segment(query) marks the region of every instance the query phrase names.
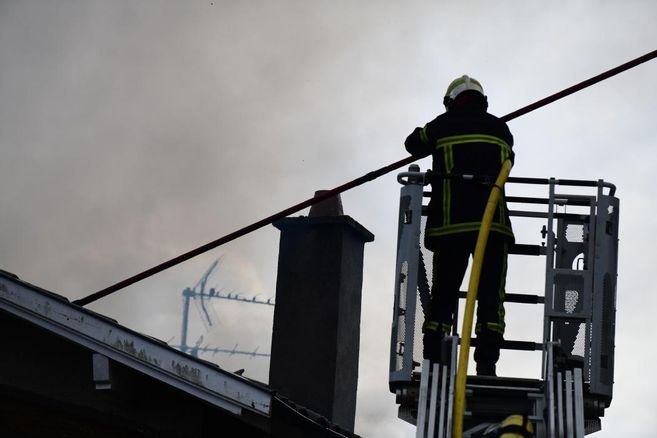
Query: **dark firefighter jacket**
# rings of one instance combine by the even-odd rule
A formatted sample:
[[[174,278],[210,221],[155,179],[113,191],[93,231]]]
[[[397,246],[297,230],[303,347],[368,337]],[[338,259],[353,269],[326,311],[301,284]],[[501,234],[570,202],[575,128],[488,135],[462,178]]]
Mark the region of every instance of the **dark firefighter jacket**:
[[[501,165],[507,158],[513,162],[514,154],[512,150],[513,138],[505,122],[486,112],[485,108],[480,106],[471,106],[452,110],[440,115],[422,128],[416,128],[406,139],[405,146],[408,152],[416,156],[433,156],[433,173],[440,174],[473,175],[489,177],[489,184],[459,179],[432,178],[432,194],[428,209],[428,215],[425,233],[425,245],[430,249],[434,248],[442,236],[465,233],[478,232],[491,188],[501,169]],[[506,204],[503,197],[494,216],[491,232],[504,236],[513,241],[513,234]]]

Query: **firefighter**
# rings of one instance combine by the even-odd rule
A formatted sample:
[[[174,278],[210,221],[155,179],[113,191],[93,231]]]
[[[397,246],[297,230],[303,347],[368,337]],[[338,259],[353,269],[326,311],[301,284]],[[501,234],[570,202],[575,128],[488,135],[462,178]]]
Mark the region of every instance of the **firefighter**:
[[[421,157],[433,155],[432,195],[429,204],[424,240],[425,247],[433,252],[433,279],[430,304],[423,326],[423,357],[440,363],[441,340],[451,329],[458,300],[458,294],[470,257],[473,253],[483,214],[494,182],[504,161],[509,159],[513,162],[513,137],[505,122],[487,112],[488,104],[481,83],[465,74],[450,84],[443,100],[446,111],[422,127],[417,127],[405,141],[406,150],[413,155]],[[477,364],[477,374],[494,376],[505,326],[504,300],[508,250],[514,239],[507,207],[503,195],[494,216],[484,258],[478,293],[477,323],[475,329],[477,344],[474,357]],[[476,180],[466,180],[458,175],[476,175]]]

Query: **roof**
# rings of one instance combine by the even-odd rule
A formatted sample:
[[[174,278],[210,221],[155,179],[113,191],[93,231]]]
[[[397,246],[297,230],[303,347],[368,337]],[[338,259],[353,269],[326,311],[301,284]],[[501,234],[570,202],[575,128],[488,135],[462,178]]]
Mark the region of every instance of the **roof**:
[[[347,431],[318,414],[301,406],[273,391],[269,386],[222,369],[217,365],[183,353],[160,340],[134,331],[121,325],[117,321],[73,303],[66,298],[19,279],[17,276],[0,269],[0,314],[5,311],[40,328],[59,336],[151,377],[163,383],[209,403],[258,428],[271,421],[272,417],[280,417],[281,421],[296,425],[297,430],[306,430],[314,436],[358,438],[356,434]]]
[[[14,275],[0,270],[0,309],[100,354],[218,407],[249,422],[266,420],[271,414],[272,392],[267,386],[222,369],[216,365],[187,355],[169,346],[164,342],[129,329],[102,315],[72,303],[66,298],[23,281]]]

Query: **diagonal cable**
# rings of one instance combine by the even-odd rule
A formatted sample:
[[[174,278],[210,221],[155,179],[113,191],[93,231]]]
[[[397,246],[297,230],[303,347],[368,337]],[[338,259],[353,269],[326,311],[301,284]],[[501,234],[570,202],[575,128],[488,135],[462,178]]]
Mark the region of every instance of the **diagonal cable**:
[[[373,171],[333,189],[320,194],[254,223],[171,259],[83,298],[74,301],[74,303],[83,306],[102,298],[124,288],[208,251],[270,224],[276,220],[283,218],[324,200],[373,180],[392,171],[416,161],[422,157],[410,156]],[[501,117],[503,121],[507,122],[572,94],[657,57],[657,50],[655,50],[572,86]]]

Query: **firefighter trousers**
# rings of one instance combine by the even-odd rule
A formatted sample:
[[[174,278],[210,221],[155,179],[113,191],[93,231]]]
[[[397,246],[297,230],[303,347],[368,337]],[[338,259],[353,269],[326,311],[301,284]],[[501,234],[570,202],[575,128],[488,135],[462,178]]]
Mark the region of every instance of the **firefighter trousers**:
[[[499,351],[505,327],[504,319],[505,315],[504,305],[509,239],[492,231],[487,244],[483,262],[477,297],[477,310],[475,331],[478,339],[478,344],[475,350],[475,361],[495,364],[499,357]],[[458,301],[458,294],[467,269],[469,260],[475,248],[478,233],[464,233],[443,236],[433,251],[433,277],[429,310],[425,324],[425,333],[433,329],[441,336],[451,330]]]

